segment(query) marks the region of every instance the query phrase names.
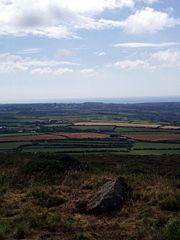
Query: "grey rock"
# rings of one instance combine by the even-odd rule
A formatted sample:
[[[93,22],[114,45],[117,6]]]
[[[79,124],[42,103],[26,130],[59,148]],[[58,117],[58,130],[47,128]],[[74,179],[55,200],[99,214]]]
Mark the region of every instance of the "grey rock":
[[[125,178],[119,177],[114,181],[109,181],[102,186],[101,188],[90,201],[88,205],[87,206],[87,211],[88,213],[97,214],[109,214],[116,210],[121,209],[122,209],[123,205],[127,199],[129,191],[130,190],[127,184],[124,179]]]

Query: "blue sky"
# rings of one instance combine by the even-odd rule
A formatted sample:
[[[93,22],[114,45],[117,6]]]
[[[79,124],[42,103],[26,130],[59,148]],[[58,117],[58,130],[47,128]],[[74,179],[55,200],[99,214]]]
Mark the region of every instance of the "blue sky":
[[[180,96],[180,0],[93,0],[89,1],[83,0],[23,0],[0,0],[0,102],[8,102],[27,101],[43,99],[47,100],[69,98],[86,98],[152,96]]]

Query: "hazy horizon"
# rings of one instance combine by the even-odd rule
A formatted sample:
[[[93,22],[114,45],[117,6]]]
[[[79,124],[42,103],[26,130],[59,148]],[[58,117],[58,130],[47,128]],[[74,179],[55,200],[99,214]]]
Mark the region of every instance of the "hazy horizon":
[[[117,103],[122,104],[141,103],[173,103],[180,102],[180,96],[152,96],[154,97],[146,96],[142,96],[138,97],[126,97],[120,98],[122,97],[98,98],[73,98],[53,99],[37,99],[31,100],[33,99],[25,100],[19,100],[12,102],[14,101],[1,101],[0,104],[34,104],[38,103],[42,104],[60,103],[84,103],[88,102],[101,103]]]

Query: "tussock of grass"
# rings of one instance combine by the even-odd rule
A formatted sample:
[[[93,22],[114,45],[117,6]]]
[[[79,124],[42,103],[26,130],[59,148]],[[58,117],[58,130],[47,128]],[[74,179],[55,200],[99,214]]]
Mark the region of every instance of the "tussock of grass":
[[[45,189],[42,190],[36,189],[32,191],[32,195],[34,199],[34,203],[42,207],[50,208],[53,207],[57,207],[65,203],[66,201],[66,199],[61,195],[55,195],[53,192],[45,190]]]

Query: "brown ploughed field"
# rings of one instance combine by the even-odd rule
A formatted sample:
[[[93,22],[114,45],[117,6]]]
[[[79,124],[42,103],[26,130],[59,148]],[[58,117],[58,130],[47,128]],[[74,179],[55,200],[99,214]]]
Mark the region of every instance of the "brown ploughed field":
[[[150,134],[127,134],[125,135],[126,137],[138,140],[147,141],[154,141],[169,140],[179,140],[180,138],[180,134],[163,134],[154,133]]]
[[[0,137],[0,142],[7,142],[24,141],[37,141],[52,140],[56,140],[69,138],[80,139],[86,139],[90,138],[103,139],[108,138],[111,136],[108,134],[90,133],[68,133],[58,132],[60,133],[48,134],[41,135],[23,136],[12,136]]]
[[[61,132],[59,133],[55,133],[55,135],[62,136],[67,138],[78,139],[83,139],[92,138],[101,139],[110,138],[110,135],[108,134],[92,133],[85,132],[77,133],[65,133]]]

